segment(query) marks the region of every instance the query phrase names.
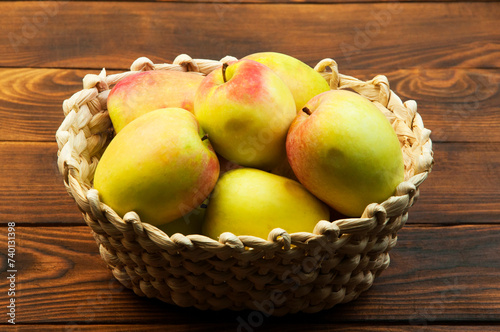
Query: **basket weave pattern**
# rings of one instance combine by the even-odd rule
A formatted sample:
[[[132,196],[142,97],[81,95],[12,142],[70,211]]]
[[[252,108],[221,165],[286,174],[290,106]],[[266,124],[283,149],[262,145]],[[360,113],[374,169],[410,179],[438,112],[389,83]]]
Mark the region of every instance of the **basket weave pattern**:
[[[170,64],[155,64],[146,58],[139,58],[132,65],[130,71],[107,76],[104,69],[99,75],[88,74],[83,80],[83,89],[62,103],[65,119],[56,133],[58,148],[58,166],[69,194],[75,200],[99,247],[100,254],[117,280],[137,294],[185,307],[189,306],[201,309],[260,309],[265,305],[273,307],[272,314],[279,315],[296,312],[315,312],[354,300],[372,285],[375,277],[388,267],[390,261],[388,252],[396,245],[398,231],[407,221],[409,209],[418,197],[420,184],[426,179],[433,165],[433,156],[429,130],[425,129],[414,100],[403,103],[390,88],[386,76],[378,76],[367,82],[339,73],[334,59],[324,59],[314,67],[330,83],[331,89],[349,89],[367,97],[385,114],[398,135],[405,161],[405,181],[398,186],[395,195],[380,204],[369,204],[361,217],[319,222],[312,231],[289,234],[283,229],[274,229],[267,239],[223,233],[217,241],[201,235],[167,235],[156,227],[142,222],[136,213],[130,211],[122,218],[108,206],[100,201],[98,192],[92,188],[93,175],[100,157],[114,135],[106,104],[110,88],[122,79],[138,71],[151,70],[191,71],[204,75],[236,58],[227,57],[219,61],[190,58],[186,55],[180,55]]]

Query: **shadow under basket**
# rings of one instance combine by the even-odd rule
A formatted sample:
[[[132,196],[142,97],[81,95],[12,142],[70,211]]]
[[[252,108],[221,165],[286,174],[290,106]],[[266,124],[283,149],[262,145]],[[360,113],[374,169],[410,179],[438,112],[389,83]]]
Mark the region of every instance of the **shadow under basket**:
[[[319,222],[312,231],[289,234],[285,230],[277,228],[270,232],[268,239],[223,233],[218,241],[201,235],[166,234],[154,226],[141,222],[137,213],[129,212],[122,218],[112,209],[100,201],[98,192],[92,186],[95,169],[103,152],[113,136],[113,130],[106,106],[110,88],[122,79],[139,71],[152,70],[192,71],[204,76],[235,58],[228,56],[219,61],[191,58],[183,53],[170,64],[155,64],[143,57],[136,60],[129,71],[107,76],[104,69],[99,75],[89,74],[83,80],[83,89],[63,102],[64,120],[56,134],[58,146],[58,165],[68,192],[78,206],[98,245],[100,254],[118,281],[138,295],[157,299],[183,307],[217,310],[225,309],[238,310],[248,309],[257,310],[270,300],[274,307],[273,315],[301,312],[317,312],[355,299],[372,285],[375,278],[390,265],[389,251],[396,245],[398,232],[408,219],[408,211],[419,196],[419,187],[432,169],[433,155],[429,129],[425,129],[414,100],[404,102],[390,89],[387,77],[379,75],[367,82],[339,73],[337,65],[333,59],[323,59],[314,67],[330,84],[331,89],[348,89],[368,98],[383,112],[394,128],[400,141],[405,163],[405,181],[398,186],[395,195],[381,203],[368,205],[361,217]]]

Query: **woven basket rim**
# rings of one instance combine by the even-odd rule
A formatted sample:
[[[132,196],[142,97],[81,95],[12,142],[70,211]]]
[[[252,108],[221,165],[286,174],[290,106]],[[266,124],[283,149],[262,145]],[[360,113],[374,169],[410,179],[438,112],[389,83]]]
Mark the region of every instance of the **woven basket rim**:
[[[98,191],[92,187],[93,174],[100,155],[113,136],[109,130],[110,122],[106,107],[107,96],[111,88],[122,79],[140,71],[155,70],[169,70],[191,72],[206,75],[223,64],[237,59],[228,55],[221,60],[193,59],[185,54],[181,54],[171,63],[155,64],[147,58],[141,57],[134,61],[129,71],[107,76],[104,68],[99,75],[89,74],[83,78],[83,89],[75,93],[62,104],[65,118],[56,133],[56,138],[58,145],[58,166],[68,192],[75,201],[82,213],[91,214],[98,222],[98,227],[111,236],[122,236],[128,233],[141,237],[148,238],[159,248],[169,251],[198,248],[218,252],[242,251],[256,249],[266,251],[286,251],[322,240],[337,239],[341,236],[371,234],[384,227],[391,218],[406,214],[418,196],[418,189],[431,171],[434,163],[430,130],[426,129],[417,110],[416,102],[412,100],[404,102],[390,89],[387,77],[379,75],[368,81],[362,81],[353,77],[339,73],[337,64],[333,59],[325,58],[313,68],[329,82],[331,89],[348,89],[364,96],[373,102],[388,118],[400,139],[405,160],[405,179],[397,188],[395,194],[380,204],[374,203],[368,205],[360,218],[337,219],[333,221],[319,220],[312,232],[288,233],[284,229],[276,228],[269,233],[268,239],[244,235],[237,236],[228,232],[222,233],[218,240],[199,234],[174,234],[170,236],[155,226],[140,221],[140,217],[134,212],[130,212],[121,217],[112,209],[100,201]]]

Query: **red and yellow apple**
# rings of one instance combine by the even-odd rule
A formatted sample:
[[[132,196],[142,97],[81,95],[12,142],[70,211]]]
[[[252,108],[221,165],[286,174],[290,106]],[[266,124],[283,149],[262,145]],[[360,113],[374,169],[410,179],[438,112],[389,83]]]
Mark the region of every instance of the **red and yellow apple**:
[[[291,91],[295,101],[298,113],[308,101],[315,96],[330,89],[328,82],[317,72],[307,64],[291,56],[285,54],[274,52],[259,52],[247,56],[242,59],[250,59],[256,61],[265,65],[272,69],[285,83]]]
[[[295,174],[299,180],[310,192],[342,214],[349,216],[360,216],[369,203],[381,202],[391,196],[404,177],[404,163],[399,141],[390,123],[375,105],[367,99],[353,92],[338,90],[333,90],[321,94],[310,100],[291,125],[286,144],[288,159]]]
[[[122,216],[130,210],[138,213],[142,221],[155,225],[162,225],[183,216],[200,205],[207,197],[214,187],[219,175],[219,165],[217,157],[204,133],[199,126],[193,114],[181,108],[167,108],[149,112],[132,121],[115,136],[104,152],[96,169],[94,179],[94,188],[98,190],[101,200]]]
[[[157,109],[175,107],[182,108],[192,112],[193,110],[193,102],[196,91],[204,76],[193,73],[173,71],[159,70],[157,71],[147,71],[134,74],[125,78],[116,84],[110,92],[107,102],[108,111],[115,130],[117,133],[130,122],[134,119],[146,113]]]
[[[195,97],[194,106],[194,113],[201,126],[208,135],[215,150],[226,159],[239,165],[264,169],[272,169],[281,159],[286,158],[285,145],[287,131],[296,114],[295,103],[291,92],[284,82],[269,68],[255,61],[249,60],[240,60],[221,67],[207,75],[200,85]]]

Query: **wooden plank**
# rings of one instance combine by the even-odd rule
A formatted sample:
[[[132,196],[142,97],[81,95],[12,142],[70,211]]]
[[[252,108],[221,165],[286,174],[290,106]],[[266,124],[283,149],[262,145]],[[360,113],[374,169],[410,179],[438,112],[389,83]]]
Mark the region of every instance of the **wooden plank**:
[[[55,141],[55,132],[64,119],[62,107],[63,101],[68,98],[74,93],[82,89],[82,78],[91,71],[50,69],[35,69],[25,68],[7,69],[0,69],[0,141]]]
[[[272,50],[293,55],[312,65],[324,57],[334,57],[345,69],[363,68],[386,69],[422,67],[500,68],[500,31],[490,28],[498,22],[498,5],[492,2],[456,3],[403,3],[399,2],[331,5],[304,4],[194,3],[162,2],[139,3],[77,2],[2,2],[3,20],[3,32],[0,36],[0,66],[95,68],[129,68],[131,60],[146,55],[156,62],[170,61],[179,54],[186,53],[196,58],[219,59],[229,54],[238,57],[258,51]]]
[[[450,224],[485,223],[500,223],[500,179],[498,171],[500,167],[500,145],[496,143],[458,143],[454,144],[433,144],[434,157],[436,164],[428,178],[420,188],[421,196],[410,212],[409,223],[417,223]]]
[[[204,332],[209,330],[226,331],[234,331],[234,324],[224,323],[210,323],[200,324],[196,323],[180,324],[173,325],[165,323],[163,324],[104,324],[100,325],[82,324],[78,325],[66,324],[52,325],[54,324],[34,325],[31,324],[16,326],[15,331],[26,331],[30,332],[49,331],[54,332],[59,331],[63,332],[84,331],[99,331],[128,332],[141,331],[156,332],[172,331],[181,332],[188,331],[193,332],[197,331]],[[452,330],[463,332],[498,332],[499,327],[496,325],[487,325],[475,326],[458,324],[442,325],[438,325],[416,326],[388,323],[374,325],[374,323],[366,324],[353,324],[335,323],[334,331],[339,332],[420,332],[424,331],[429,332],[448,332]],[[313,322],[308,322],[307,325],[303,324],[292,326],[287,326],[286,331],[294,331],[301,332],[306,330],[311,331],[332,331],[332,324],[321,324]],[[282,318],[283,322],[277,323],[267,323],[257,329],[249,328],[241,328],[240,332],[263,331],[281,331],[286,323],[285,318]]]
[[[376,70],[365,69],[344,71],[340,67],[341,73],[368,80],[379,74],[386,75],[394,92],[404,100],[412,99],[416,100],[425,125],[433,131],[432,138],[434,142],[446,141],[461,142],[500,142],[500,70],[466,69],[422,69]],[[63,121],[62,102],[76,92],[82,89],[82,79],[87,73],[97,74],[99,70],[48,69],[26,68],[0,68],[0,141],[54,141],[56,130]]]
[[[56,162],[57,147],[56,143],[10,143],[0,142],[0,181],[2,190],[0,190],[0,222],[5,223],[11,221],[18,223],[36,224],[43,223],[63,223],[68,224],[77,223],[82,224],[83,220],[77,206],[65,190],[62,177],[59,173]]]
[[[470,325],[500,323],[500,286],[497,282],[500,265],[497,254],[500,249],[500,225],[467,225],[469,226],[425,227],[405,226],[399,233],[397,246],[391,251],[391,265],[375,282],[372,288],[355,301],[314,315],[314,323],[323,324],[351,323],[355,322],[376,323],[390,322],[419,327],[451,321],[467,321]],[[97,248],[88,227],[16,227],[16,322],[23,325],[36,323],[51,324],[85,325],[90,324],[164,324],[181,325],[192,321],[192,317],[196,317],[196,324],[212,324],[216,327],[230,324],[234,329],[244,322],[261,322],[262,326],[284,322],[303,328],[309,324],[308,315],[290,315],[283,318],[264,317],[251,312],[201,311],[190,308],[181,308],[137,296],[131,291],[123,289],[114,279],[98,255]],[[6,294],[7,279],[3,276],[0,280],[0,294]],[[6,243],[6,232],[0,232],[0,243]],[[1,261],[4,272],[6,257],[2,250]],[[6,306],[2,305],[1,314],[5,317]]]
[[[488,223],[500,223],[500,178],[498,174],[500,163],[500,143],[444,143],[434,145],[436,164],[428,179],[422,185],[419,199],[410,211],[409,223],[447,224]],[[56,164],[57,147],[55,143],[0,143],[0,182],[2,186],[0,193],[0,222],[13,221],[21,223],[48,224],[83,224],[83,220],[74,202],[65,191],[62,178],[59,174]]]

